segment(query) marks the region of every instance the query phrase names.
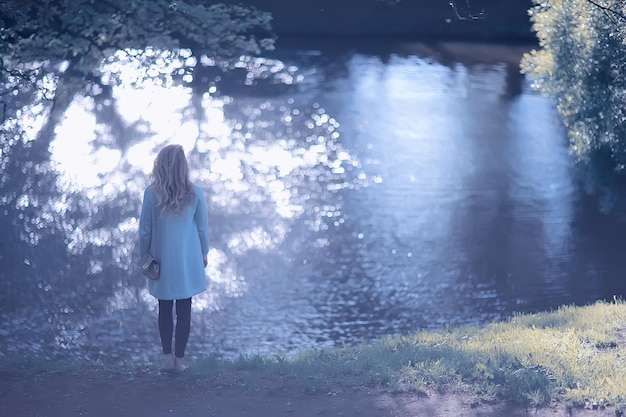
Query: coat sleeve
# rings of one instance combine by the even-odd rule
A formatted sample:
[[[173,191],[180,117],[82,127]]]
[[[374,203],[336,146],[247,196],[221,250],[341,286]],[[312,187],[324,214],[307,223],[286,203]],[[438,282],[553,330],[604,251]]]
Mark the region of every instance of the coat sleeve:
[[[205,255],[209,252],[209,232],[208,213],[205,199],[203,191],[198,187],[196,187],[197,202],[195,214],[194,215],[194,219],[198,232],[201,246],[202,254]]]
[[[152,220],[153,212],[152,208],[153,202],[153,194],[151,188],[145,189],[139,222],[139,253],[140,257],[148,253],[152,232],[152,226],[153,222]]]

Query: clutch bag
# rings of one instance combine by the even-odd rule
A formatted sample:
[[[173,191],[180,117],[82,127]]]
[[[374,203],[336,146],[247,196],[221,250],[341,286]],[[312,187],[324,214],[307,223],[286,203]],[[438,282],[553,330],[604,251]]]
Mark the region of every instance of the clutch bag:
[[[148,254],[143,255],[139,261],[140,266],[144,275],[149,278],[153,280],[158,280],[160,277],[160,267],[158,261],[153,256],[148,253]]]

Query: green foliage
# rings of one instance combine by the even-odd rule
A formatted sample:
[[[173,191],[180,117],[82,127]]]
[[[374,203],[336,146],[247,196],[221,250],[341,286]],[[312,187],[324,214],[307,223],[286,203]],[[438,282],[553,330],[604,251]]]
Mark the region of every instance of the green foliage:
[[[522,71],[530,75],[539,89],[556,100],[556,105],[568,132],[571,151],[596,179],[588,178],[593,182],[602,177],[623,178],[626,173],[626,51],[626,2],[611,0],[533,0],[535,5],[530,11],[533,28],[537,35],[541,49],[533,51],[523,58]]]
[[[162,48],[186,48],[211,50],[218,54],[239,53],[258,53],[261,48],[272,46],[271,15],[256,9],[233,5],[217,4],[205,5],[195,1],[134,0],[130,1],[114,0],[95,1],[91,0],[44,0],[37,2],[32,1],[13,0],[4,3],[0,9],[1,17],[3,22],[1,52],[25,60],[48,58],[70,59],[79,55],[97,51],[105,55],[112,50],[131,48],[143,49],[147,47]]]
[[[210,55],[226,57],[258,53],[263,49],[271,49],[273,42],[271,31],[271,15],[253,8],[234,5],[208,4],[199,0],[178,0],[174,1],[158,0],[43,0],[39,1],[9,0],[0,5],[0,55],[3,59],[3,69],[7,71],[20,65],[43,61],[68,62],[71,70],[81,74],[90,74],[98,64],[118,50],[135,49],[175,49],[184,48]]]

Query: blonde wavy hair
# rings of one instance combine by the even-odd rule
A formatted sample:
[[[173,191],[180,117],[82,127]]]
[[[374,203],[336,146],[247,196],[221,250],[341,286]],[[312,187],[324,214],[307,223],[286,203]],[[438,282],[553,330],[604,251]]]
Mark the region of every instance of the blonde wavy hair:
[[[183,148],[179,145],[167,145],[160,151],[155,159],[151,179],[151,183],[156,195],[157,203],[163,211],[171,213],[180,213],[192,200],[195,196],[193,185],[189,178],[189,169]]]

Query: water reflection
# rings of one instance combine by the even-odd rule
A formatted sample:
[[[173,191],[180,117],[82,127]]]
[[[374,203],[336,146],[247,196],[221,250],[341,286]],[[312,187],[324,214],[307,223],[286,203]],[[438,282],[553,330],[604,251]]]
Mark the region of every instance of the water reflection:
[[[482,323],[522,311],[534,311],[611,296],[620,289],[611,279],[619,265],[619,242],[605,240],[604,229],[586,229],[589,223],[619,230],[608,217],[600,218],[583,199],[574,180],[562,130],[549,101],[532,92],[512,69],[520,52],[511,48],[476,63],[452,59],[454,47],[403,46],[397,51],[371,52],[351,49],[286,49],[269,58],[242,57],[228,64],[184,51],[121,51],[102,65],[104,84],[91,87],[89,95],[72,94],[49,138],[47,116],[51,113],[43,97],[20,106],[3,124],[2,163],[1,273],[3,323],[0,338],[7,352],[46,357],[64,355],[144,362],[158,354],[155,303],[134,267],[136,232],[140,200],[156,152],[166,143],[180,143],[189,153],[193,179],[206,190],[210,209],[209,291],[196,298],[189,354],[230,356],[257,351],[293,352],[299,349],[360,342],[389,334],[456,323]]]

